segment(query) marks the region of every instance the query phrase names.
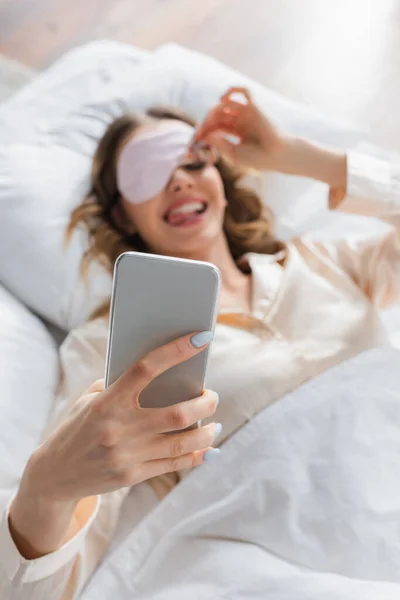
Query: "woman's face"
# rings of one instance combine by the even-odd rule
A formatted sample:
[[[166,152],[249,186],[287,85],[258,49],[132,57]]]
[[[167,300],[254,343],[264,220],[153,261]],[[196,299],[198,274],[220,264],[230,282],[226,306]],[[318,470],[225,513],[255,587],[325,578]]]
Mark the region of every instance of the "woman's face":
[[[159,194],[140,204],[131,203],[125,198],[121,199],[121,217],[124,221],[124,226],[127,231],[137,231],[152,252],[171,256],[194,257],[205,252],[207,248],[223,236],[223,227],[224,215],[227,202],[225,197],[222,179],[216,167],[212,164],[185,162],[173,172],[167,185]],[[127,141],[143,130],[139,127]],[[147,123],[146,130],[150,129]],[[156,123],[151,127],[157,127]]]

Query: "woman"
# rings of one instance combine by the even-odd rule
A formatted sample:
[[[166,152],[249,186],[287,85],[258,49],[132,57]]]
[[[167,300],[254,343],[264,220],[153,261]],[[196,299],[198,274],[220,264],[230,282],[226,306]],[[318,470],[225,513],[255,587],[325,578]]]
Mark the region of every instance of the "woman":
[[[18,598],[74,599],[104,553],[115,530],[122,504],[131,487],[146,479],[146,502],[155,504],[190,468],[219,453],[211,447],[221,428],[213,420],[215,415],[223,426],[218,445],[268,405],[322,371],[388,339],[379,320],[378,310],[400,299],[400,210],[396,211],[398,171],[381,161],[353,153],[344,154],[280,132],[257,108],[246,90],[234,87],[225,94],[193,137],[190,120],[175,111],[151,111],[140,117],[123,116],[111,125],[100,143],[94,159],[91,191],[83,204],[74,211],[70,229],[84,225],[91,241],[83,264],[86,268],[94,258],[102,260],[110,272],[119,253],[129,249],[210,261],[218,266],[223,276],[219,315],[207,383],[221,395],[218,407],[214,392],[205,392],[201,398],[159,412],[139,409],[139,391],[161,371],[201,350],[210,340],[209,332],[198,333],[191,345],[188,337],[152,353],[105,392],[98,381],[71,407],[84,388],[103,373],[107,335],[107,307],[69,336],[60,352],[64,374],[52,436],[31,456],[17,494],[3,520],[0,532],[1,584],[10,598],[13,589]],[[274,169],[319,179],[330,185],[329,208],[362,206],[364,212],[382,215],[393,227],[373,240],[348,238],[334,244],[314,243],[306,238],[294,239],[286,246],[273,237],[270,215],[264,214],[258,195],[242,187],[239,168]],[[177,434],[172,440],[161,433],[182,428],[200,418],[204,426],[195,432]],[[67,411],[69,416],[56,428],[55,423]],[[181,149],[189,144],[191,151],[184,156]],[[226,134],[235,136],[237,141],[228,141]],[[245,102],[232,98],[238,92]]]

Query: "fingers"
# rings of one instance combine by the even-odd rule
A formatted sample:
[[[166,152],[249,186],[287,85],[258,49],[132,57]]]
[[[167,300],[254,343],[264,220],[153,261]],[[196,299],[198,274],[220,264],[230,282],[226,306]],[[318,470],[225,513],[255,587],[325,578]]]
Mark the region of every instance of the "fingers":
[[[217,123],[220,129],[223,124],[227,126],[229,119],[231,122],[235,118],[240,117],[248,107],[249,104],[253,104],[250,93],[246,87],[230,87],[225,94],[224,93],[219,102],[214,108],[210,110],[206,118],[203,123],[198,129],[195,135],[195,139],[199,140],[202,139],[212,131],[218,129]],[[230,99],[233,94],[240,94],[246,101],[245,103]]]
[[[189,469],[198,466],[204,462],[204,454],[212,448],[206,448],[203,450],[190,453],[186,455],[174,458],[160,459],[147,462],[141,465],[138,482],[142,481],[170,472],[179,471],[185,469]]]
[[[217,129],[216,125],[219,124],[220,126],[225,125],[231,125],[232,120],[232,116],[228,115],[221,115],[220,112],[219,107],[215,107],[214,109],[210,111],[206,118],[196,131],[194,135],[194,140],[199,141],[203,141],[206,136]]]
[[[237,144],[233,143],[226,138],[225,135],[229,134],[238,138],[238,143],[240,139],[234,129],[226,128],[221,130],[211,133],[205,137],[203,141],[210,145],[211,147],[216,149],[218,153],[223,155],[228,158],[234,162],[236,161],[237,149]]]
[[[247,107],[237,102],[229,100],[228,102],[218,104],[207,116],[205,120],[195,133],[194,139],[198,141],[206,141],[206,139],[211,133],[218,132],[230,133],[239,137],[242,137],[245,133],[243,126],[244,126],[247,114]]]
[[[124,427],[122,434],[120,424],[108,422],[103,429],[101,443],[105,467],[110,476],[117,477],[119,486],[129,486],[159,474],[195,466],[202,462],[204,453],[211,448],[221,432],[222,426],[218,423],[211,423],[203,427],[188,431],[176,432],[170,435],[164,433],[160,434],[154,431],[155,417],[161,413],[172,412],[167,422],[173,423],[175,427],[214,413],[218,402],[216,393],[206,390],[202,397],[176,406],[186,405],[182,413],[191,416],[177,419],[173,417],[175,406],[167,409],[142,409],[138,414],[139,418],[135,428]]]
[[[118,394],[123,394],[125,391],[131,398],[133,394],[136,398],[144,388],[148,386],[150,382],[161,374],[174,366],[187,360],[204,350],[212,338],[212,332],[201,332],[200,337],[200,343],[205,342],[198,348],[190,341],[194,339],[199,340],[192,334],[186,335],[156,349],[148,354],[136,363],[121,376],[113,386]]]
[[[237,124],[235,115],[220,112],[220,113],[212,115],[206,119],[196,132],[194,138],[197,141],[206,141],[209,135],[216,132],[231,133],[235,135],[241,135],[237,128]]]
[[[237,87],[232,87],[228,89],[226,93],[221,97],[221,100],[225,100],[230,98],[231,95],[236,94],[241,94],[246,100],[248,104],[252,103],[252,98],[250,93],[248,89],[244,87],[236,86]]]
[[[91,384],[91,385],[86,391],[83,395],[86,395],[100,392],[104,391],[104,379],[99,379],[95,381]]]
[[[141,444],[139,449],[136,441],[132,440],[132,445],[135,457],[135,462],[141,463],[146,461],[176,458],[184,455],[211,447],[221,432],[221,425],[218,423],[212,423],[207,425],[193,430],[171,434],[162,434],[155,436],[145,444]]]
[[[151,409],[141,409],[141,428],[144,433],[167,433],[185,429],[197,422],[210,417],[215,413],[218,403],[218,395],[214,392],[206,389],[200,397],[163,408]]]
[[[228,114],[239,116],[248,112],[248,105],[243,104],[239,102],[229,99],[221,100],[220,106],[222,111]]]

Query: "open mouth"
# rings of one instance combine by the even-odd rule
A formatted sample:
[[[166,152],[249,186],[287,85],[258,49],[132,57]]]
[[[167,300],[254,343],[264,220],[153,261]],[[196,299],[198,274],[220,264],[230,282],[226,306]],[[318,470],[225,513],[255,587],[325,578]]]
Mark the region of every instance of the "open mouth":
[[[204,201],[190,201],[169,209],[165,214],[163,218],[166,223],[175,227],[193,224],[199,222],[208,208],[208,203]]]

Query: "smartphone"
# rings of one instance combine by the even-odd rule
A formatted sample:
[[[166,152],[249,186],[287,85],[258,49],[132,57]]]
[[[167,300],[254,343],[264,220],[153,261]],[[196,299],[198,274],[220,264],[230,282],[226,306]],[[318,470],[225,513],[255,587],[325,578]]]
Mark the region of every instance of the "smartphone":
[[[110,322],[106,363],[105,385],[109,386],[122,375],[124,371],[149,352],[185,334],[209,330],[214,330],[217,315],[221,276],[219,270],[211,263],[133,252],[127,252],[120,255],[115,264],[110,312]],[[205,350],[184,362],[173,367],[153,380],[140,394],[139,402],[142,407],[153,408],[170,406],[199,396],[203,392],[209,352],[209,345]]]

